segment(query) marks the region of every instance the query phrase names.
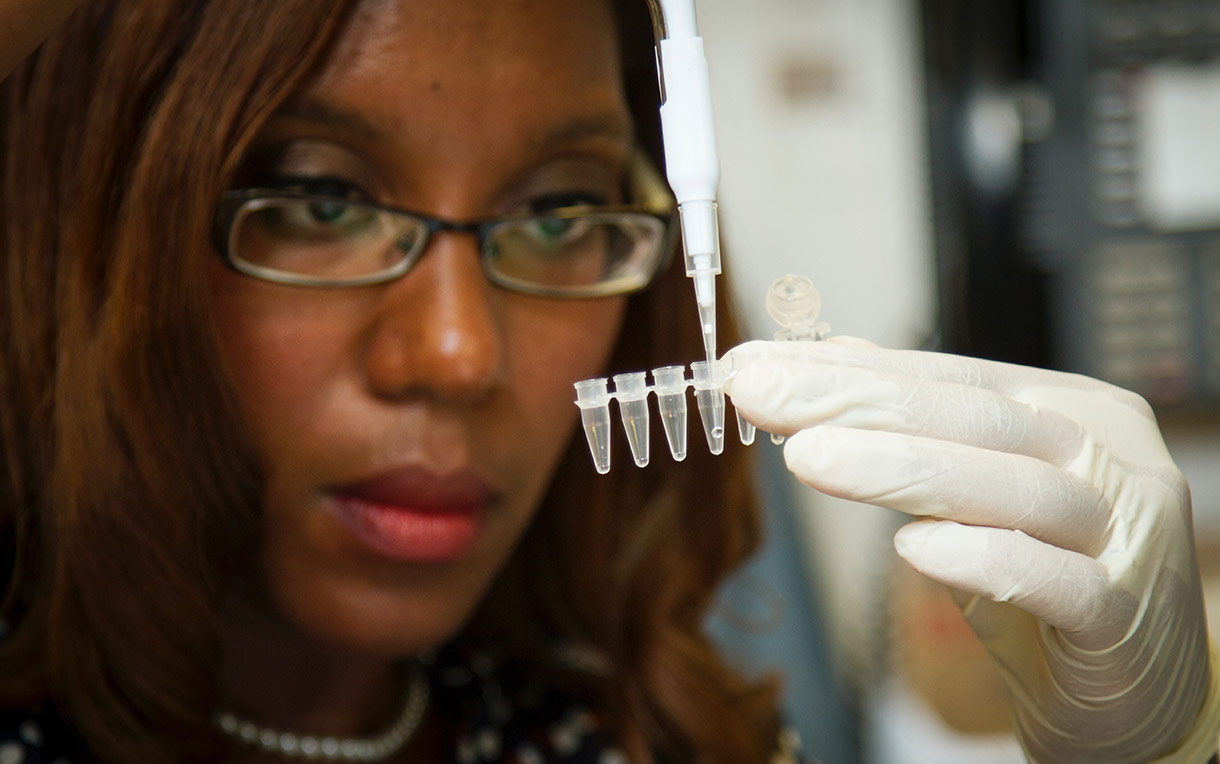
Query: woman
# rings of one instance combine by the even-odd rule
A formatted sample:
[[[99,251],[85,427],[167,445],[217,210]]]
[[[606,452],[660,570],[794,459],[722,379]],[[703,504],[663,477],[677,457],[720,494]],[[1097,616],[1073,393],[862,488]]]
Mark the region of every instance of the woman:
[[[655,79],[643,4],[538,0],[509,4],[443,0],[141,2],[87,2],[5,80],[2,95],[4,231],[2,509],[11,561],[0,662],[8,726],[72,756],[110,761],[259,760],[333,753],[354,760],[767,760],[778,747],[774,689],[733,675],[699,632],[713,589],[756,542],[740,456],[693,453],[687,462],[595,476],[576,432],[571,382],[611,371],[648,368],[699,357],[688,284],[679,269],[663,270],[665,210],[648,202],[649,173],[636,145],[656,154]],[[794,436],[787,452],[794,471],[817,488],[889,505],[895,497],[826,477],[854,474],[816,441],[822,433],[924,433],[929,396],[818,410],[794,390],[841,402],[843,391],[971,384],[957,359],[907,357],[848,342],[783,358],[771,347],[743,346],[731,394],[762,425]],[[1137,611],[1164,614],[1152,632],[1181,649],[1171,656],[1138,649],[1104,686],[1152,676],[1158,683],[1065,727],[1082,692],[1024,692],[1020,730],[1037,758],[1110,760],[1193,749],[1211,722],[1197,580],[1186,577],[1181,598]],[[946,575],[925,553],[954,547],[908,532],[903,549],[925,571],[972,591],[988,590],[987,575]],[[1031,623],[1015,621],[992,642],[1002,661],[1015,634],[1019,656],[1059,654],[1028,639]],[[1136,549],[1142,569],[1159,569],[1190,543],[1179,527],[1162,549]],[[1107,731],[1123,718],[1154,719],[1156,732],[1132,745]],[[916,491],[902,510],[955,518],[960,507]],[[1113,623],[1066,629],[1099,654],[1113,642]],[[1044,598],[1027,597],[1034,631],[1059,625]],[[988,370],[987,389],[1026,379],[1021,371]],[[974,521],[1053,534],[991,513]],[[1057,542],[1091,554],[1105,549],[1091,537]],[[1011,451],[1039,450],[1034,436],[999,442]],[[1127,601],[1097,588],[1083,603]],[[1019,475],[1018,489],[1046,475]]]
[[[258,210],[255,198],[298,194],[357,199],[455,221],[623,203],[636,137],[655,146],[655,84],[644,8],[627,20],[636,113],[627,99],[610,4],[554,2],[478,7],[440,1],[419,3],[87,3],[5,82],[5,512],[15,553],[3,671],[8,704],[53,704],[95,756],[123,762],[249,754],[211,726],[218,708],[278,729],[351,737],[381,730],[402,706],[402,660],[462,637],[462,651],[488,647],[570,704],[553,704],[557,718],[583,702],[600,734],[637,760],[650,753],[681,760],[702,749],[724,761],[758,759],[776,748],[775,697],[731,674],[697,630],[714,586],[753,545],[757,529],[738,483],[740,460],[699,458],[678,469],[595,476],[574,434],[571,382],[609,369],[653,366],[698,355],[686,278],[673,269],[628,304],[626,283],[590,281],[607,295],[566,299],[529,294],[529,286],[564,287],[537,247],[495,266],[517,289],[490,284],[476,234],[434,232],[406,277],[337,288],[285,285],[237,269],[271,262],[267,245],[316,226],[368,223],[368,212],[334,203]],[[479,731],[469,698],[433,686],[431,712],[399,756],[406,760],[448,760]],[[539,712],[535,726],[517,730],[513,746],[559,722]],[[538,222],[511,235],[557,236]],[[310,271],[298,263],[274,262],[283,272]]]

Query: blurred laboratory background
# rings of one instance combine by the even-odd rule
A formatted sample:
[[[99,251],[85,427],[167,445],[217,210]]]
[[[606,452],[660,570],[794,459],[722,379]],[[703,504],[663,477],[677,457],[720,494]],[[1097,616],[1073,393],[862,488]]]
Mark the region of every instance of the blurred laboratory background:
[[[789,272],[811,277],[823,296],[822,316],[837,334],[858,335],[890,347],[936,349],[1087,373],[1138,391],[1156,408],[1171,451],[1192,485],[1197,538],[1214,630],[1220,629],[1220,220],[1220,0],[697,0],[698,20],[708,55],[722,176],[720,199],[725,265],[750,336],[771,336],[762,298],[772,280]],[[759,458],[772,525],[770,547],[725,594],[726,622],[712,626],[745,663],[779,664],[789,671],[788,712],[822,761],[881,764],[1025,761],[1009,733],[1005,694],[946,592],[906,572],[892,553],[891,536],[903,519],[891,512],[831,499],[787,484],[773,448]],[[760,612],[743,628],[740,615],[751,606]]]

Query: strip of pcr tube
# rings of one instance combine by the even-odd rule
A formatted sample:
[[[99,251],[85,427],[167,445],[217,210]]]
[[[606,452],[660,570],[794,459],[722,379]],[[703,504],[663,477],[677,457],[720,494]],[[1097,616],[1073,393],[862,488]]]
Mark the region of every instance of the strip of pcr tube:
[[[676,461],[682,461],[687,455],[687,416],[686,387],[694,386],[701,419],[711,454],[720,454],[724,449],[726,360],[692,362],[693,380],[686,380],[683,366],[660,367],[652,370],[653,386],[646,385],[644,372],[615,375],[615,392],[608,392],[606,379],[589,379],[575,384],[584,429],[596,470],[603,475],[610,470],[610,400],[618,397],[621,416],[635,463],[643,468],[649,461],[647,394],[656,393],[670,452]],[[767,296],[767,312],[783,327],[774,334],[774,340],[823,340],[829,333],[829,325],[816,321],[821,305],[820,296],[807,277],[787,276],[773,283]],[[756,428],[735,411],[741,443],[749,446],[756,438]],[[772,434],[770,439],[777,444],[784,442],[784,436]]]

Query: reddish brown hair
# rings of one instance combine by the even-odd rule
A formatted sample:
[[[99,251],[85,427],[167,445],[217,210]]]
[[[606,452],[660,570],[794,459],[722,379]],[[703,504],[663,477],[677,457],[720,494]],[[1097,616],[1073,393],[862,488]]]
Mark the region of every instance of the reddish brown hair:
[[[264,120],[310,73],[348,14],[347,5],[310,0],[179,2],[91,1],[0,86],[0,268],[0,549],[11,565],[2,613],[12,630],[0,646],[0,703],[12,706],[52,702],[100,759],[120,761],[204,759],[220,751],[209,727],[219,656],[217,594],[257,551],[259,483],[249,445],[222,375],[207,309],[203,256],[214,204]],[[713,458],[697,446],[684,464],[659,458],[646,470],[620,466],[605,477],[594,474],[583,442],[575,437],[538,518],[484,603],[472,633],[492,631],[522,660],[608,710],[635,761],[659,752],[685,761],[698,752],[714,761],[762,761],[775,738],[775,692],[740,679],[722,662],[700,628],[717,585],[754,548],[758,531],[740,449]],[[676,267],[635,298],[612,369],[642,369],[695,359],[701,354],[690,284]],[[622,2],[628,86],[644,144],[657,151],[655,82],[644,2]],[[554,657],[559,646],[598,656],[599,671],[584,671]]]

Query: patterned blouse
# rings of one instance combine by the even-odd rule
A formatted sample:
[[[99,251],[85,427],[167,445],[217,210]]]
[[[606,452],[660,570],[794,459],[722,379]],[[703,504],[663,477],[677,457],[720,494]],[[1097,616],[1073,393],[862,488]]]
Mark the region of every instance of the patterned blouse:
[[[474,653],[464,660],[454,660],[451,654],[437,659],[432,667],[432,709],[461,720],[453,760],[461,764],[496,762],[519,764],[627,764],[627,757],[606,734],[606,720],[594,712],[547,689],[522,672],[502,664],[482,653]],[[50,711],[34,712],[0,711],[0,764],[72,764],[91,760],[71,731]],[[800,742],[794,731],[785,729],[777,743],[777,751],[770,764],[786,764],[800,761]]]

